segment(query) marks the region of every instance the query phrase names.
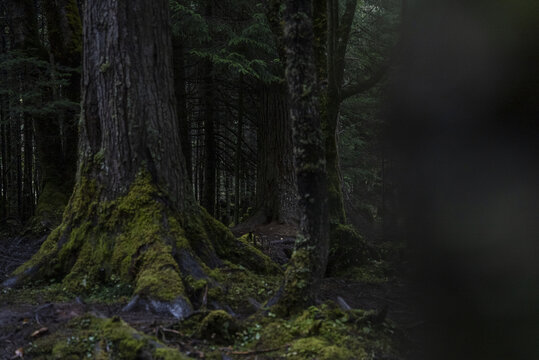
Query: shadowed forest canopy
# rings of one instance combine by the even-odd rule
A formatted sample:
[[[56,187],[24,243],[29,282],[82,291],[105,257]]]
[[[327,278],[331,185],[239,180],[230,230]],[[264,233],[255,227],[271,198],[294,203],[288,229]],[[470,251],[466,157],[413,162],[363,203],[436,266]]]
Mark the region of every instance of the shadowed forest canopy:
[[[534,257],[538,249],[536,142],[537,96],[536,60],[537,8],[531,0],[457,3],[395,0],[0,0],[0,359],[318,359],[322,360],[441,359],[537,359],[539,290]]]

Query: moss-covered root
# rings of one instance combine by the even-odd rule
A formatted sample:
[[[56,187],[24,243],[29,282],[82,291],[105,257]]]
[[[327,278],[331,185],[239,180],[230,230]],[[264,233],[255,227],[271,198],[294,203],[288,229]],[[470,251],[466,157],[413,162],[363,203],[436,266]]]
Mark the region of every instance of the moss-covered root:
[[[61,329],[56,333],[39,340],[30,349],[28,354],[34,358],[59,359],[80,359],[84,358],[99,359],[133,359],[156,360],[185,360],[190,358],[175,349],[169,348],[152,338],[136,331],[117,317],[110,319],[100,319],[90,316],[85,316],[71,321],[65,329]]]
[[[293,254],[288,265],[285,275],[284,285],[275,299],[269,302],[276,304],[272,306],[272,311],[281,316],[286,317],[300,312],[310,306],[315,304],[317,292],[320,285],[314,277],[311,267],[314,260],[312,257],[312,252],[307,249],[296,249]]]
[[[279,272],[279,268],[266,256],[247,244],[235,239],[225,226],[215,220],[204,211],[197,208],[182,214],[175,212],[167,205],[166,198],[153,183],[150,174],[142,171],[131,186],[127,194],[112,201],[99,201],[103,196],[97,181],[83,178],[79,180],[69,204],[65,211],[62,224],[52,232],[34,257],[15,271],[14,276],[6,285],[12,286],[30,279],[62,279],[64,288],[74,293],[83,294],[98,285],[105,284],[114,278],[133,285],[134,293],[139,299],[137,304],[153,310],[165,309],[175,316],[182,317],[189,313],[192,307],[187,295],[188,278],[197,280],[208,278],[209,269],[223,265],[221,259],[231,259],[262,272]]]
[[[379,255],[372,246],[369,245],[361,235],[357,232],[353,226],[341,224],[332,224],[330,230],[330,248],[327,269],[327,274],[334,275],[354,266],[360,266],[366,263],[370,259],[378,259]]]
[[[185,305],[187,313],[190,303],[186,296],[181,272],[175,255],[181,251],[190,252],[190,247],[179,221],[179,215],[173,214],[163,201],[159,201],[161,195],[152,182],[150,176],[142,173],[132,185],[128,194],[113,201],[98,201],[101,197],[99,186],[93,181],[82,178],[79,182],[64,214],[63,223],[53,231],[33,258],[15,271],[15,283],[28,279],[45,278],[61,278],[66,289],[75,293],[84,293],[99,284],[106,284],[112,277],[119,278],[124,282],[133,284],[134,292],[142,298],[150,299],[154,309],[162,309],[164,303],[172,303],[176,309],[181,303]]]
[[[59,185],[49,180],[45,185],[39,197],[34,216],[29,220],[27,227],[34,233],[38,234],[47,231],[49,231],[61,223],[63,212],[69,200],[69,195],[72,185]]]

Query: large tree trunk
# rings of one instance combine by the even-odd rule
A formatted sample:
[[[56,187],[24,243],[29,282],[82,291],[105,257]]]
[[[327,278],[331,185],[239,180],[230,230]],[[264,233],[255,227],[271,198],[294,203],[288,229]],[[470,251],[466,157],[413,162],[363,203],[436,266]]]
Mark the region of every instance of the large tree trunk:
[[[173,37],[174,80],[177,105],[180,133],[180,138],[187,171],[190,180],[192,181],[193,177],[192,166],[192,150],[190,132],[190,125],[188,119],[186,96],[186,85],[185,62],[185,51],[183,41],[179,36]]]
[[[286,76],[289,88],[290,100],[290,113],[294,128],[295,150],[300,213],[300,231],[297,238],[294,251],[286,272],[283,291],[276,308],[279,313],[288,314],[299,311],[316,302],[322,278],[326,270],[329,240],[329,226],[327,210],[327,178],[325,166],[325,149],[318,107],[317,91],[318,85],[316,76],[312,14],[312,5],[310,0],[287,0],[285,35],[287,55],[287,67]]]
[[[75,190],[65,211],[62,224],[54,230],[34,257],[15,272],[16,276],[4,284],[13,285],[29,278],[44,277],[63,278],[64,286],[73,291],[82,292],[108,280],[113,274],[134,285],[134,291],[146,305],[157,311],[167,311],[178,317],[185,316],[192,308],[186,289],[186,277],[198,279],[207,278],[207,269],[221,265],[221,257],[261,271],[275,269],[271,261],[243,243],[236,241],[228,230],[196,205],[182,153],[174,92],[171,41],[169,32],[168,1],[133,0],[128,3],[111,0],[96,0],[87,3],[84,16],[83,107],[79,151],[79,164]]]
[[[254,230],[257,226],[269,223],[276,223],[290,226],[295,229],[299,223],[299,217],[297,187],[293,151],[292,128],[286,83],[273,82],[264,86],[262,90],[263,103],[261,116],[257,128],[257,156],[256,209],[254,215],[244,223],[234,228],[235,233],[243,233]],[[278,0],[273,0],[266,4],[266,16],[272,32],[279,57],[283,64],[286,63],[285,46],[284,46],[280,12],[282,1]],[[277,70],[284,76],[284,67]],[[288,232],[283,227],[282,231]]]
[[[283,224],[298,225],[297,192],[296,177],[294,165],[292,130],[292,125],[289,115],[289,109],[287,95],[286,84],[273,83],[265,87],[263,97],[263,111],[260,118],[258,136],[257,201],[258,216],[266,223],[274,221]]]

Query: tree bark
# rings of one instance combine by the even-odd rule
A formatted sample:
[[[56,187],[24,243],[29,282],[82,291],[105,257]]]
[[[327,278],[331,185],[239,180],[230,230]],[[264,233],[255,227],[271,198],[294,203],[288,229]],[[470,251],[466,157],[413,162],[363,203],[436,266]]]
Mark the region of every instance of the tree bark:
[[[244,223],[233,229],[237,233],[243,233],[254,230],[257,226],[273,222],[290,226],[297,228],[299,220],[297,185],[294,163],[292,132],[292,122],[290,118],[288,96],[285,82],[275,82],[263,85],[262,96],[263,101],[262,112],[257,129],[257,156],[256,203],[254,215]],[[284,65],[286,62],[286,54],[283,40],[282,17],[281,10],[282,0],[271,0],[266,7],[266,17],[270,26],[279,58]],[[280,67],[276,70],[284,77],[284,68]]]
[[[186,85],[185,62],[184,46],[181,39],[178,37],[174,37],[173,40],[174,76],[174,81],[178,115],[180,132],[180,138],[188,176],[191,181],[193,181],[192,160],[192,150],[190,132],[190,125],[188,119],[186,96]]]
[[[33,133],[32,122],[29,118],[24,117],[24,141],[23,186],[23,197],[22,220],[25,221],[29,219],[33,214],[35,201],[34,203],[33,178],[33,148],[32,137]]]
[[[317,96],[318,86],[314,61],[315,56],[312,15],[312,4],[310,0],[288,0],[285,23],[285,32],[287,63],[286,77],[288,83],[290,99],[290,114],[294,128],[294,138],[300,213],[300,230],[295,245],[295,249],[285,274],[285,281],[282,294],[275,310],[284,315],[300,311],[316,302],[319,292],[321,281],[326,269],[329,240],[329,226],[327,210],[327,178],[325,166],[325,151]]]
[[[244,118],[244,98],[243,81],[243,77],[244,76],[240,75],[239,85],[238,102],[238,119],[237,132],[236,143],[235,166],[235,182],[234,211],[234,224],[238,226],[241,214],[241,195],[240,190],[241,180],[242,158],[242,153]]]
[[[294,165],[292,130],[292,123],[290,118],[286,84],[275,83],[265,86],[263,96],[263,109],[258,126],[258,152],[257,187],[256,191],[257,197],[257,208],[264,223],[275,222],[297,226],[298,222],[297,191],[296,177]]]
[[[182,152],[173,81],[172,46],[169,29],[168,0],[134,0],[127,3],[114,0],[95,0],[87,3],[84,14],[83,99],[77,180],[74,192],[64,213],[62,224],[52,232],[36,255],[14,273],[15,277],[4,282],[4,286],[12,286],[33,278],[61,278],[65,287],[74,292],[83,293],[96,285],[105,283],[114,275],[133,286],[137,301],[158,312],[167,312],[178,318],[186,316],[193,308],[188,295],[190,280],[208,279],[207,269],[220,266],[224,258],[260,272],[278,271],[273,263],[250,246],[236,240],[229,231],[195,203]]]
[[[214,81],[213,83],[212,67],[213,69],[211,62],[207,61],[205,65],[204,90],[204,99],[205,104],[204,111],[204,144],[205,154],[204,161],[205,161],[202,204],[211,216],[215,216],[216,179],[216,168],[217,164],[216,153],[215,128],[214,103],[215,99],[213,91]]]
[[[1,195],[2,202],[0,205],[0,219],[4,219],[7,215],[7,152],[6,145],[7,141],[6,126],[3,120],[3,105],[0,109],[0,140],[1,162],[0,183],[2,188]]]

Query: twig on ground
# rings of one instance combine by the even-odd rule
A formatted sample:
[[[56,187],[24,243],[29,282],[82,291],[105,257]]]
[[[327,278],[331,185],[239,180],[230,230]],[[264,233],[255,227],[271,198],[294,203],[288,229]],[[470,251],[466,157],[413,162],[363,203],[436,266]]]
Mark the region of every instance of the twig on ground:
[[[286,345],[281,347],[268,349],[255,350],[243,351],[233,351],[232,349],[228,348],[221,348],[220,350],[229,354],[234,355],[242,355],[246,356],[251,355],[266,353],[277,351],[288,347],[290,345]]]

